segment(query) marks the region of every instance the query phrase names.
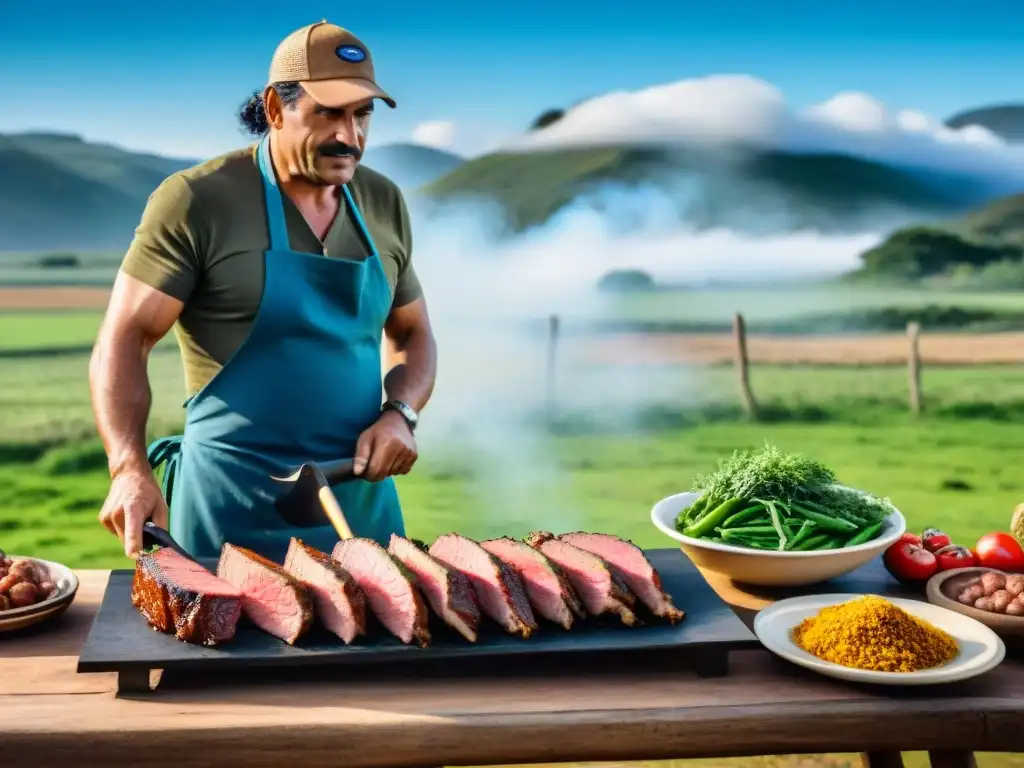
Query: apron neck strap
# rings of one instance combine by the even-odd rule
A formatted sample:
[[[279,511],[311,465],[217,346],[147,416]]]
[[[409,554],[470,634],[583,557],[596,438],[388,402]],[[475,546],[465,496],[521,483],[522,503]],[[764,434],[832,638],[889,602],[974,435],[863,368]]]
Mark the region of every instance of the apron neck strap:
[[[369,249],[371,258],[375,257],[378,253],[376,247],[369,229],[366,225],[359,209],[347,185],[343,185],[342,189],[348,209],[352,212],[352,216]]]
[[[263,181],[266,213],[268,222],[270,245],[270,249],[276,251],[289,251],[290,247],[282,198],[272,164],[270,155],[269,144],[269,132],[260,142],[258,153],[258,163]]]
[[[288,235],[283,203],[278,183],[273,168],[270,155],[268,134],[261,139],[258,150],[258,163],[263,181],[265,204],[269,230],[270,249],[277,251],[290,251],[290,243]],[[342,190],[348,208],[357,226],[369,247],[371,258],[378,253],[371,234],[347,185],[343,185]]]

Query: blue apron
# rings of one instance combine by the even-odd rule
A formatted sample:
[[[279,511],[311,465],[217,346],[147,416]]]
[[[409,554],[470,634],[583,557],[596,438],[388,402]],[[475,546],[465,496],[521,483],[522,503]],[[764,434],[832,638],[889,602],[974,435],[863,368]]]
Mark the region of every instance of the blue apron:
[[[330,525],[307,528],[288,527],[273,507],[276,499],[290,487],[270,478],[288,474],[302,463],[353,457],[359,434],[378,419],[383,398],[381,355],[382,332],[391,307],[390,289],[374,242],[347,187],[342,188],[347,208],[372,253],[365,261],[291,251],[281,195],[270,159],[268,138],[261,140],[258,153],[269,227],[270,249],[266,252],[263,296],[249,337],[218,373],[185,404],[187,416],[183,435],[159,439],[149,446],[149,461],[154,470],[164,463],[163,492],[169,507],[171,535],[194,557],[218,557],[225,541],[246,547],[281,564],[292,535],[319,549],[330,554],[339,537]],[[404,523],[393,477],[374,483],[359,478],[333,487],[354,535],[374,539],[386,547],[392,532],[404,536]]]

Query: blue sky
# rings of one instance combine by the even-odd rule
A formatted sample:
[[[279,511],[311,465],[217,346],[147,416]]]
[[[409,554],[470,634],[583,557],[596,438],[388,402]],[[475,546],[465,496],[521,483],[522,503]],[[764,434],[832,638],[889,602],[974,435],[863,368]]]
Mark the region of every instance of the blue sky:
[[[1014,0],[961,2],[914,0],[822,2],[818,0],[694,0],[690,2],[527,0],[495,3],[389,0],[357,4],[288,0],[284,2],[193,0],[172,4],[102,0],[87,2],[8,0],[0,24],[0,80],[9,84],[0,114],[0,132],[40,129],[78,132],[89,138],[181,156],[205,157],[246,143],[233,117],[238,103],[263,84],[273,47],[291,30],[322,18],[346,26],[364,39],[375,56],[379,81],[400,104],[395,112],[381,105],[374,122],[371,144],[408,139],[417,123],[452,120],[466,134],[497,136],[519,131],[543,110],[616,89],[629,89],[716,73],[751,74],[778,86],[794,106],[803,107],[848,90],[866,91],[893,108],[915,109],[943,118],[964,107],[1024,100],[1024,49],[1018,38],[1024,23],[1024,3]]]

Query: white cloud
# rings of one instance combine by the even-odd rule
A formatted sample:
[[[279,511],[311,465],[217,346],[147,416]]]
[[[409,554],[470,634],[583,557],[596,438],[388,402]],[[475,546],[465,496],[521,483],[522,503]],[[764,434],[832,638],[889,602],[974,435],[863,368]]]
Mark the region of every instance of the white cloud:
[[[412,142],[426,146],[444,150],[454,150],[457,136],[456,127],[452,121],[430,121],[418,124],[412,131]]]
[[[420,123],[412,130],[411,139],[414,143],[452,152],[466,158],[477,156],[499,148],[507,137],[507,133],[494,130],[478,124],[457,123],[449,120],[438,120]]]
[[[804,110],[795,110],[786,103],[783,93],[770,84],[749,75],[717,75],[626,91],[610,93],[581,104],[568,111],[562,120],[544,129],[507,140],[506,148],[525,150],[589,145],[663,143],[720,145],[739,144],[799,152],[833,151],[889,162],[903,163],[943,170],[1019,177],[1024,183],[1024,146],[1010,146],[979,125],[954,130],[916,111],[892,111],[871,95],[845,92]]]

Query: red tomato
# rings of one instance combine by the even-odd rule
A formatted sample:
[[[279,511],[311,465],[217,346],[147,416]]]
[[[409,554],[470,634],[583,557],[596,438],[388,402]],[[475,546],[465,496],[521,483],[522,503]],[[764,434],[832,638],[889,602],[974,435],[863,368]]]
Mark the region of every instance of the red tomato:
[[[939,570],[949,570],[974,566],[978,563],[973,552],[966,548],[958,545],[950,545],[942,549],[935,553],[938,563]]]
[[[921,539],[921,545],[929,551],[935,553],[952,543],[950,537],[945,533],[937,529],[926,529],[923,533]]]
[[[921,538],[915,534],[909,532],[905,532],[897,541],[907,541],[917,545],[921,545]]]
[[[986,567],[1012,572],[1024,572],[1024,549],[1010,534],[1001,532],[993,532],[980,538],[976,547],[979,565]]]
[[[922,547],[912,542],[900,540],[891,545],[885,552],[883,556],[883,562],[887,570],[898,580],[902,582],[918,582],[925,581],[939,570],[938,562],[936,556]]]

